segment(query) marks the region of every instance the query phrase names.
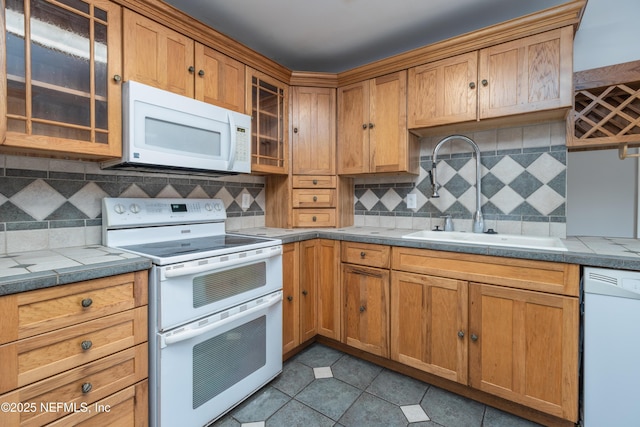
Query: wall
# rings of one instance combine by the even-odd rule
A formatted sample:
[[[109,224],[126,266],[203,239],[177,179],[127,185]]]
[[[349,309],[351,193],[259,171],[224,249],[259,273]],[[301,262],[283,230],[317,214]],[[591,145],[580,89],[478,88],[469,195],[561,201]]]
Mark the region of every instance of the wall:
[[[67,161],[41,158],[0,155],[0,253],[10,253],[53,248],[101,244],[101,201],[103,197],[219,198],[223,200],[227,209],[227,229],[234,229],[264,226],[264,178],[241,175],[219,178],[165,174],[103,171],[95,162]],[[250,195],[251,204],[248,209],[241,209],[241,198],[246,192]]]
[[[485,219],[485,229],[491,228],[501,233],[565,237],[566,157],[566,130],[564,121],[520,127],[511,127],[466,134],[480,146],[482,169],[482,209]],[[355,179],[355,225],[423,229],[433,229],[436,225],[442,226],[442,215],[452,215],[455,230],[472,231],[472,214],[475,210],[475,160],[470,146],[464,141],[454,140],[444,145],[438,155],[438,180],[442,187],[439,198],[430,197],[431,187],[427,172],[432,168],[432,150],[445,135],[421,139],[421,171],[418,177],[390,177],[386,176]],[[417,209],[406,208],[405,198],[408,193],[417,194]]]
[[[569,152],[567,162],[567,234],[619,237],[637,237],[637,227],[638,162],[634,159],[617,160],[617,150],[603,150],[590,152]],[[574,41],[574,70],[579,71],[632,61],[640,60],[640,45],[637,41],[637,18],[640,14],[640,0],[616,0],[615,5],[606,0],[589,0],[581,24]]]

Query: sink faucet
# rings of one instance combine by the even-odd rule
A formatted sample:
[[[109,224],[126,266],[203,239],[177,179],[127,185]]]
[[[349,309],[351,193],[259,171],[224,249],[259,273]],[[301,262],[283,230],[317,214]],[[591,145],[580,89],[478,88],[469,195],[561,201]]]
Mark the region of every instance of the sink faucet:
[[[429,173],[433,190],[432,197],[436,198],[439,197],[438,190],[441,186],[437,181],[436,168],[438,152],[443,145],[448,142],[455,139],[460,139],[468,143],[472,147],[475,152],[476,160],[476,210],[473,216],[473,233],[482,233],[484,230],[484,224],[483,215],[481,211],[481,175],[480,150],[477,144],[471,139],[462,135],[451,135],[442,139],[435,147],[433,152],[432,169]]]

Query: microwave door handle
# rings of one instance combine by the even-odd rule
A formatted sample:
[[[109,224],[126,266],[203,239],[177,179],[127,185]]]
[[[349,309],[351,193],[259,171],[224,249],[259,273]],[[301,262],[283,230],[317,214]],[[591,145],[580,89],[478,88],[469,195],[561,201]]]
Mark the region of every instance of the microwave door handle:
[[[231,143],[230,146],[229,161],[228,170],[232,170],[235,162],[237,143],[237,135],[235,131],[235,122],[232,112],[227,113],[230,133],[230,139]]]
[[[244,311],[240,312],[218,321],[207,325],[201,328],[189,329],[174,335],[165,336],[161,336],[161,348],[202,335],[209,332],[222,327],[225,325],[238,319],[272,306],[282,301],[282,290],[277,293],[270,296],[270,300],[262,303]]]
[[[192,267],[186,267],[174,270],[169,270],[165,271],[165,277],[170,278],[178,277],[195,274],[208,271],[218,270],[232,266],[253,262],[254,263],[258,261],[267,259],[281,254],[281,250],[272,250],[267,253],[251,256],[241,258],[237,258],[226,261],[222,261],[214,265],[206,264],[199,265]]]

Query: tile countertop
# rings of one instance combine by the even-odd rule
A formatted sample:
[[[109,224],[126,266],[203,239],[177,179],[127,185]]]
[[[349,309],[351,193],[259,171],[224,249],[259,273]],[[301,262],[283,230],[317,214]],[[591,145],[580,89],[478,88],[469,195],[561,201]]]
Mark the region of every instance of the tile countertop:
[[[516,258],[563,262],[590,266],[640,271],[640,240],[625,238],[587,237],[572,237],[562,240],[569,251],[521,249],[471,244],[459,244],[419,241],[403,239],[402,236],[417,230],[364,227],[355,226],[336,229],[283,229],[262,227],[229,231],[227,232],[283,239],[283,243],[319,238],[430,249],[462,253],[490,255]],[[110,248],[98,245],[66,248],[0,255],[0,296],[42,288],[147,269],[151,267],[151,263],[148,259]]]

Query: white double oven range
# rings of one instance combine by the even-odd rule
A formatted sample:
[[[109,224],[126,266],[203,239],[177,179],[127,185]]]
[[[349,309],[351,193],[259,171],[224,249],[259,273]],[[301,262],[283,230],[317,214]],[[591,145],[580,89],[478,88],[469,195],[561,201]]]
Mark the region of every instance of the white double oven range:
[[[282,372],[282,244],[281,240],[225,233],[226,212],[223,202],[217,199],[176,199],[104,198],[103,203],[103,241],[105,245],[149,258],[152,262],[149,279],[149,377],[150,425],[159,427],[176,426],[203,426],[218,418]]]

